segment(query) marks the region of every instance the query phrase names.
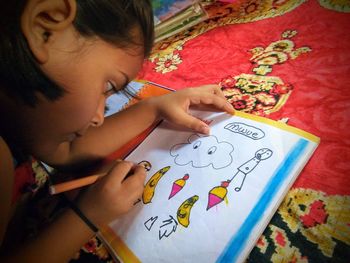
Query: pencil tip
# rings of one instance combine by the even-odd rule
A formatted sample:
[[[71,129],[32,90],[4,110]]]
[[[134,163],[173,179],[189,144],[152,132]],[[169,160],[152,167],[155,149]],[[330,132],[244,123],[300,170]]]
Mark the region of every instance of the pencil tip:
[[[50,186],[49,189],[49,191],[50,195],[54,195],[56,192],[54,187]]]

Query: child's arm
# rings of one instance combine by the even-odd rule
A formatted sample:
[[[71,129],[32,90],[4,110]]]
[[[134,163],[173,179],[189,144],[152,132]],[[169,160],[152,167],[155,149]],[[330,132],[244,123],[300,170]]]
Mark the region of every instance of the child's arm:
[[[0,244],[1,244],[3,237],[5,233],[8,221],[10,216],[11,204],[13,185],[14,172],[13,161],[12,156],[4,140],[0,136],[0,196],[0,209],[1,213],[0,220]]]
[[[92,159],[99,159],[109,155],[146,129],[157,120],[163,118],[182,126],[187,127],[201,133],[208,133],[208,126],[203,122],[189,115],[188,112],[190,106],[203,104],[212,106],[223,111],[233,112],[233,108],[226,100],[218,86],[214,85],[209,85],[202,87],[187,89],[169,94],[159,97],[155,97],[141,102],[121,112],[107,118],[102,126],[97,128],[90,128],[86,134],[82,137],[77,139],[71,144],[62,144],[60,149],[52,156],[43,161],[57,165]]]
[[[68,262],[79,250],[94,234],[74,212],[68,209],[65,213],[52,224],[37,238],[15,249],[15,251],[6,251],[7,254],[0,258],[0,262],[38,262],[36,263],[45,262]]]
[[[86,217],[99,228],[109,223],[114,219],[130,210],[135,202],[141,197],[143,190],[143,185],[146,174],[143,166],[135,166],[129,162],[118,162],[109,173],[88,189],[77,205]],[[0,256],[0,262],[46,262],[68,262],[79,250],[94,234],[81,218],[76,213],[69,209],[48,227],[35,239],[19,247],[14,251],[4,251],[9,254],[1,258]]]

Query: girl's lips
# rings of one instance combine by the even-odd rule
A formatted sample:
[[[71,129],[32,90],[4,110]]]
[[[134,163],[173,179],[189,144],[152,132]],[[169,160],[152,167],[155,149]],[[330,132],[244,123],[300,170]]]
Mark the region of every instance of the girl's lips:
[[[84,128],[84,129],[78,131],[70,134],[67,137],[67,141],[71,142],[77,138],[79,138],[83,136],[86,132],[88,128]]]
[[[83,135],[83,133],[76,132],[76,134],[75,132],[76,137],[82,137]]]

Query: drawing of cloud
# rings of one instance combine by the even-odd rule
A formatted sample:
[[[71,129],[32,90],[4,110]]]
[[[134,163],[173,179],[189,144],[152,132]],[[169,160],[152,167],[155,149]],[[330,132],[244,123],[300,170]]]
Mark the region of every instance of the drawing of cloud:
[[[233,145],[227,142],[219,142],[217,138],[213,135],[207,136],[202,137],[196,134],[194,134],[189,137],[187,142],[175,145],[170,149],[170,155],[174,157],[174,161],[177,165],[184,166],[190,164],[195,168],[201,168],[211,166],[215,169],[220,169],[229,166],[232,162],[233,159],[231,155],[234,149]]]

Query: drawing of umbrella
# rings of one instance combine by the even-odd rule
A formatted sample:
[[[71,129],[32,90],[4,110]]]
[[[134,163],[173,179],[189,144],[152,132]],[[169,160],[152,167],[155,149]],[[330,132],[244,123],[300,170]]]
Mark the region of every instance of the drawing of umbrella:
[[[222,202],[225,198],[227,194],[227,188],[229,185],[230,181],[228,180],[223,182],[222,182],[220,186],[215,187],[210,190],[208,196],[208,200],[207,209],[205,210],[209,210],[212,207]]]
[[[173,184],[171,192],[168,199],[170,199],[174,196],[180,191],[182,190],[186,183],[186,182],[189,178],[189,174],[185,174],[183,177],[183,178],[176,180]]]
[[[222,182],[220,186],[215,187],[210,190],[208,198],[208,203],[207,210],[208,210],[212,207],[222,202],[226,196],[228,191],[227,188],[232,180],[238,175],[242,175],[243,179],[239,187],[235,187],[234,189],[237,193],[238,192],[240,191],[244,183],[245,179],[247,175],[248,174],[253,171],[260,162],[269,158],[272,156],[272,152],[270,149],[266,148],[262,148],[256,152],[254,157],[246,162],[244,164],[237,168],[237,171],[232,178],[226,181]]]

